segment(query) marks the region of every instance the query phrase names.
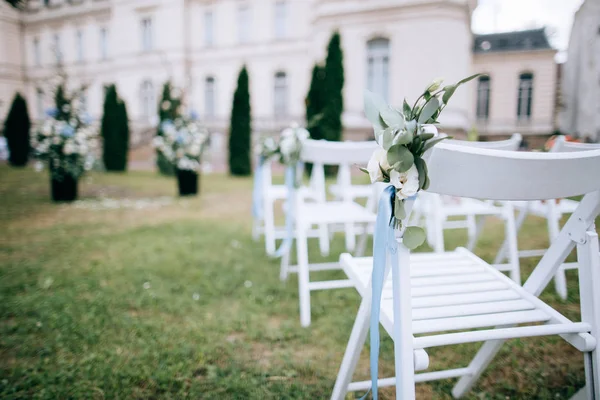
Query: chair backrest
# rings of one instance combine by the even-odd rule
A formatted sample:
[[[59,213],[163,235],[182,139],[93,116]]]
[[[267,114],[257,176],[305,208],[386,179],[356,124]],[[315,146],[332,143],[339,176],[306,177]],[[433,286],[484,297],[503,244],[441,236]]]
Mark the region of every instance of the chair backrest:
[[[518,150],[520,145],[522,141],[522,136],[518,133],[514,133],[509,139],[497,141],[472,141],[456,140],[452,140],[448,143],[465,146],[472,147],[492,149],[514,151]]]
[[[495,200],[540,200],[560,198],[580,195],[600,190],[600,180],[597,176],[597,171],[600,171],[600,149],[580,152],[562,153],[522,152],[488,149],[455,145],[450,142],[435,145],[427,155],[430,183],[429,192],[464,197]]]
[[[335,142],[331,141],[307,139],[303,142],[301,156],[301,161],[305,162],[328,165],[357,164],[362,165],[366,165],[373,153],[379,146],[375,141],[350,142]]]
[[[571,142],[567,141],[564,136],[558,136],[555,141],[550,151],[551,152],[567,152],[586,151],[600,149],[600,143],[587,143]]]

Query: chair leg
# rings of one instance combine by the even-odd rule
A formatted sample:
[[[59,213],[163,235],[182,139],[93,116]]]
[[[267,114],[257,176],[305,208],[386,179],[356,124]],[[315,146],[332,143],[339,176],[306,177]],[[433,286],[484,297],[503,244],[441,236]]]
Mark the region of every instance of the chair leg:
[[[580,296],[582,321],[591,324],[591,334],[596,338],[600,337],[600,293],[597,289],[598,282],[600,282],[600,261],[598,237],[596,231],[588,231],[585,235],[585,242],[577,244],[577,252],[579,267]],[[594,400],[600,399],[600,351],[597,347],[594,350],[585,354],[585,362],[586,384],[589,399]]]
[[[284,253],[281,258],[280,267],[280,280],[283,281],[287,281],[289,274],[290,257],[291,249],[290,250]]]
[[[300,300],[300,315],[301,325],[305,327],[309,326],[311,322],[310,299],[310,294],[309,283],[310,279],[309,274],[308,251],[306,231],[303,226],[297,226],[296,243],[298,266],[299,302]]]
[[[365,251],[368,237],[369,228],[369,224],[367,222],[365,225],[364,223],[363,231],[361,235],[357,244],[357,246],[355,254],[356,257],[360,257],[364,256]]]
[[[476,222],[475,224],[474,231],[471,235],[470,228],[469,229],[469,241],[467,247],[468,250],[472,252],[474,249],[479,238],[480,237],[484,227],[486,218],[485,216],[481,216],[478,218],[476,218]]]
[[[349,252],[354,252],[356,245],[356,235],[355,228],[354,224],[350,223],[346,223],[348,224],[344,224],[345,241],[346,249]]]
[[[274,201],[264,201],[264,228],[265,242],[266,250],[267,254],[271,255],[275,253],[276,249],[275,232],[274,215]]]
[[[466,394],[470,390],[501,348],[505,340],[492,340],[484,343],[470,364],[468,368],[472,370],[472,374],[461,377],[455,385],[452,391],[453,397],[460,398]]]
[[[441,219],[436,218],[435,224],[435,236],[434,251],[436,252],[440,252],[440,253],[445,251],[444,235],[443,220]]]
[[[321,224],[318,226],[319,238],[319,243],[320,251],[322,256],[328,256],[330,252],[330,245],[329,230],[327,225],[325,224]]]
[[[505,211],[505,240],[507,244],[508,256],[508,261],[511,267],[509,274],[511,279],[521,285],[520,266],[518,252],[517,229],[514,217],[514,212],[511,206],[507,205]]]
[[[557,213],[556,206],[552,204],[550,213],[547,220],[549,236],[550,245],[555,238],[559,236],[560,230],[559,219],[560,217]],[[562,300],[566,300],[568,295],[567,291],[567,287],[565,269],[559,268],[556,273],[554,279],[555,288],[557,293]]]
[[[508,237],[506,237],[493,263],[498,264],[502,263],[502,261],[506,259],[509,247],[508,242]],[[517,217],[515,225],[515,236],[518,241],[518,233],[522,226],[527,216],[528,212],[526,209],[520,211]]]
[[[331,400],[342,400],[346,397],[347,390],[360,357],[361,350],[363,349],[368,334],[371,302],[369,296],[365,296],[361,302],[351,333],[334,387]]]

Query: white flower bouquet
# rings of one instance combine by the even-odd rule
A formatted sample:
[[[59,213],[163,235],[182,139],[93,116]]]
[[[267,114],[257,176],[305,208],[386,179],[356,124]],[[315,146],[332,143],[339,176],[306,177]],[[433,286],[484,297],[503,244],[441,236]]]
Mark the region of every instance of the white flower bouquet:
[[[375,138],[381,147],[374,152],[366,168],[360,169],[369,175],[372,183],[379,182],[390,183],[395,189],[393,206],[394,224],[397,229],[402,229],[402,220],[407,219],[404,204],[405,200],[416,195],[419,190],[428,188],[429,182],[426,163],[423,157],[424,153],[447,136],[437,135],[436,124],[439,116],[458,87],[481,75],[477,74],[464,79],[455,84],[442,87],[442,80],[436,80],[428,86],[412,107],[404,100],[402,111],[389,106],[379,95],[366,91],[365,96],[365,114],[373,125]],[[422,244],[425,239],[425,233],[419,226],[404,227],[403,238],[405,246],[412,249]]]
[[[277,141],[272,137],[267,137],[261,140],[257,147],[256,151],[261,158],[265,160],[274,157],[278,157],[280,162],[287,166],[293,166],[299,162],[302,147],[302,143],[311,136],[307,130],[295,123],[282,131],[278,141]]]
[[[179,117],[172,121],[168,119],[161,124],[161,130],[163,134],[154,138],[153,143],[154,147],[178,170],[199,172],[201,165],[201,157],[205,147],[209,139],[209,133],[200,123],[195,120],[182,117]]]
[[[84,111],[80,100],[83,89],[76,91],[70,95],[66,94],[62,84],[58,86],[55,96],[57,107],[46,111],[48,116],[32,138],[32,146],[35,157],[39,160],[35,168],[40,170],[44,167],[42,161],[47,162],[53,180],[60,181],[70,178],[77,180],[86,170],[90,170],[94,165],[98,148],[98,129],[91,124],[91,119]]]

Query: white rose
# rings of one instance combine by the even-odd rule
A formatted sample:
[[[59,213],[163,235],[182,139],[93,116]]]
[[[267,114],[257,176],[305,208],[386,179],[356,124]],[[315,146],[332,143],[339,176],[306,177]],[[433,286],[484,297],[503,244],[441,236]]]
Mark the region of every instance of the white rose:
[[[194,144],[189,147],[189,154],[193,156],[197,156],[200,155],[201,148],[199,144]]]
[[[61,142],[61,138],[59,136],[55,136],[53,139],[53,144],[56,145],[60,144]]]
[[[66,155],[70,155],[74,153],[76,150],[76,148],[73,142],[69,140],[69,141],[66,142],[63,149],[63,153]]]
[[[286,137],[281,139],[280,146],[280,151],[284,158],[288,159],[291,154],[295,149],[296,145],[295,141],[293,137]]]
[[[390,171],[390,182],[397,190],[397,196],[401,199],[405,199],[412,196],[416,194],[419,189],[419,181],[418,170],[414,164],[408,171],[400,173],[394,170]]]
[[[383,182],[384,177],[383,174],[382,169],[386,170],[390,168],[390,166],[387,160],[387,151],[382,148],[378,148],[372,155],[368,163],[367,168],[372,183],[379,182]]]
[[[176,153],[176,157],[179,158],[185,157],[184,156],[184,151],[182,149],[178,149]]]
[[[170,108],[170,102],[168,101],[163,101],[161,105],[162,110],[166,111],[167,110]]]
[[[422,125],[422,133],[428,133],[433,134],[436,136],[438,136],[438,131],[436,126],[431,124],[424,124],[426,125]]]

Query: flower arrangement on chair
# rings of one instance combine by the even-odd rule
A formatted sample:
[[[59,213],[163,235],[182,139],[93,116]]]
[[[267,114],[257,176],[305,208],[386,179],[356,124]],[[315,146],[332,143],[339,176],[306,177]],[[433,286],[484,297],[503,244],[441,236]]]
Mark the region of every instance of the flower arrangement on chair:
[[[477,74],[464,79],[455,84],[442,87],[443,80],[436,80],[430,84],[416,101],[412,107],[404,100],[402,111],[389,106],[381,97],[369,91],[365,92],[365,114],[373,126],[375,138],[381,148],[374,152],[366,168],[360,168],[363,172],[368,173],[372,183],[379,182],[391,183],[393,189],[393,221],[395,229],[403,230],[403,242],[406,247],[414,249],[423,243],[426,236],[424,230],[418,226],[403,227],[402,222],[406,217],[405,200],[412,198],[422,189],[427,189],[429,182],[426,163],[423,156],[426,151],[449,136],[438,135],[435,127],[439,116],[458,87],[481,75]]]
[[[194,195],[198,193],[198,180],[201,167],[201,160],[203,151],[209,139],[209,132],[194,118],[189,118],[180,116],[172,120],[165,120],[161,125],[162,136],[156,136],[153,141],[153,145],[163,157],[171,163],[176,170],[179,192],[180,196],[190,195]]]
[[[84,172],[91,169],[95,162],[98,145],[98,129],[91,124],[91,118],[85,113],[82,101],[85,86],[67,94],[64,79],[57,84],[54,93],[56,107],[46,111],[47,117],[32,138],[32,147],[37,160],[36,169],[41,170],[46,162],[50,171],[51,183],[51,196],[54,201],[74,201],[77,197],[77,188],[78,180]]]

